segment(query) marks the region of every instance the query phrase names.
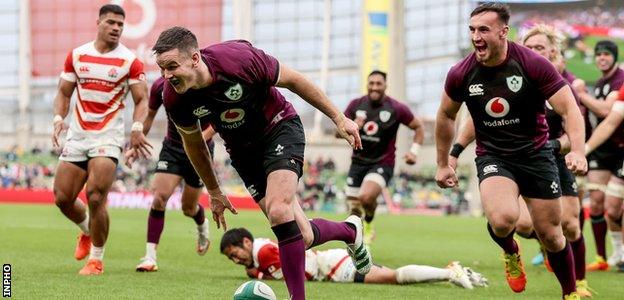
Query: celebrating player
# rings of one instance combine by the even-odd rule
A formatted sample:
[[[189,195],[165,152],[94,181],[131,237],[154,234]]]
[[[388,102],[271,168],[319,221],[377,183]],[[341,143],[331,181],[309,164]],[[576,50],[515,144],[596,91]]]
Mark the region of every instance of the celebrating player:
[[[157,248],[164,226],[164,219],[167,202],[177,187],[184,179],[184,186],[181,197],[182,210],[185,216],[192,218],[197,226],[197,241],[196,250],[199,255],[204,255],[210,246],[209,233],[209,222],[206,222],[204,208],[198,203],[202,192],[203,183],[193,168],[184,151],[179,133],[172,122],[168,118],[167,135],[163,141],[159,159],[151,186],[151,190],[154,197],[148,219],[146,253],[136,268],[137,271],[148,272],[157,271]],[[144,122],[143,134],[147,135],[158,111],[163,102],[162,95],[165,79],[160,77],[153,84],[150,91],[148,116]],[[204,126],[205,128],[202,133],[212,155],[214,150],[214,144],[211,139],[214,132],[210,126]],[[126,161],[130,163],[135,157],[128,157]],[[134,153],[128,152],[128,156]]]
[[[147,112],[147,88],[142,64],[131,51],[119,42],[124,27],[125,11],[118,5],[105,5],[100,8],[97,22],[98,32],[96,40],[87,43],[72,50],[67,56],[54,102],[54,124],[53,143],[55,147],[59,147],[60,133],[68,128],[63,119],[68,115],[71,96],[77,87],[77,100],[73,110],[74,114],[70,124],[66,142],[62,151],[54,182],[54,190],[55,202],[65,216],[79,226],[81,231],[75,253],[75,258],[80,260],[89,255],[88,263],[79,271],[80,275],[97,275],[103,272],[104,245],[108,236],[109,219],[106,207],[107,194],[115,178],[116,168],[124,140],[124,99],[129,89],[135,104],[131,137],[130,142],[132,149],[141,156],[148,156],[150,147],[143,133],[143,121]],[[85,184],[88,204],[88,216],[84,205],[77,196]]]
[[[328,250],[305,250],[305,275],[308,280],[340,282],[345,283],[352,282],[386,284],[407,284],[425,282],[447,281],[460,287],[471,289],[475,286],[488,286],[487,278],[469,268],[462,267],[458,262],[452,262],[445,269],[422,265],[406,265],[395,270],[387,267],[374,265],[368,274],[362,275],[358,273],[347,252],[343,249],[330,249]],[[261,238],[254,238],[246,228],[236,228],[227,231],[222,237],[220,247],[221,253],[237,264],[244,266],[248,277],[259,279],[283,279],[278,245],[269,239]]]
[[[587,166],[583,151],[584,135],[582,117],[571,90],[550,62],[533,51],[507,40],[509,13],[508,7],[498,3],[484,3],[471,12],[470,25],[471,38],[475,51],[452,68],[447,76],[441,105],[436,120],[437,169],[436,180],[440,187],[453,187],[458,184],[454,169],[448,163],[448,155],[454,133],[454,120],[461,105],[464,101],[473,119],[477,144],[477,169],[479,178],[481,199],[491,237],[504,251],[506,276],[508,283],[514,292],[521,292],[525,289],[526,277],[517,245],[513,238],[515,224],[519,215],[518,196],[522,195],[527,202],[536,233],[546,249],[550,263],[560,283],[564,297],[577,298],[573,255],[561,229],[561,193],[556,163],[551,148],[547,147],[548,129],[545,118],[545,103],[547,99],[557,113],[562,116],[571,144],[571,151],[565,157],[567,167],[575,173],[585,173]]]
[[[609,265],[614,265],[622,259],[623,252],[622,248],[621,225],[611,220],[605,220],[605,195],[620,197],[609,188],[607,184],[615,184],[610,181],[621,167],[620,160],[621,149],[615,144],[615,140],[610,139],[599,145],[589,156],[588,188],[590,192],[590,215],[597,253],[596,260],[587,266],[587,271],[604,271],[609,269]],[[596,65],[603,75],[596,83],[593,96],[588,92],[583,84],[577,86],[577,92],[581,101],[588,109],[588,121],[585,125],[594,130],[607,116],[618,97],[616,92],[624,85],[624,72],[617,63],[618,55],[618,47],[613,41],[603,40],[597,43],[594,49]],[[608,225],[611,232],[614,253],[605,262],[606,256],[605,239]],[[611,207],[606,210],[613,210],[617,207]],[[614,201],[606,205],[614,204]]]
[[[612,174],[607,186],[606,195],[606,200],[607,218],[612,229],[620,226],[620,231],[616,231],[612,230],[612,237],[613,243],[620,243],[620,248],[624,231],[622,224],[623,213],[622,202],[624,198],[624,122],[624,86],[622,86],[617,94],[617,100],[612,106],[611,111],[607,116],[596,128],[586,144],[586,153],[589,154],[597,149],[604,143],[609,141],[617,147],[617,155],[619,162],[615,163],[614,169],[617,169]],[[618,252],[614,252],[613,259],[613,263],[620,272],[624,272],[624,257],[617,256]]]
[[[186,153],[210,193],[214,221],[226,229],[224,213],[226,209],[236,213],[230,202],[222,192],[212,167],[210,156],[201,133],[200,124],[208,122],[224,140],[233,165],[244,182],[250,194],[260,206],[267,217],[278,240],[283,272],[291,299],[305,299],[304,276],[305,249],[332,240],[345,241],[359,274],[367,274],[373,262],[363,242],[362,223],[358,216],[349,216],[345,222],[334,222],[322,219],[308,220],[295,197],[297,183],[302,173],[305,138],[302,124],[293,107],[275,87],[286,87],[320,110],[336,124],[339,133],[356,149],[362,148],[357,125],[338,111],[323,92],[302,75],[286,66],[273,57],[254,47],[247,41],[230,41],[216,44],[200,50],[195,35],[183,27],[173,27],[162,32],[153,48],[156,54],[156,60],[167,82],[164,87],[163,97],[166,110],[180,132]]]
[[[370,73],[368,77],[368,94],[359,98],[352,100],[346,109],[345,116],[355,121],[360,129],[363,149],[353,151],[351,167],[348,174],[346,192],[351,213],[364,218],[364,239],[366,244],[370,244],[374,236],[374,230],[371,223],[374,217],[377,204],[377,198],[389,182],[394,172],[396,135],[400,124],[404,124],[414,131],[413,144],[404,157],[407,164],[415,164],[419,150],[424,138],[424,129],[419,119],[414,116],[406,105],[386,95],[386,73],[377,70]]]

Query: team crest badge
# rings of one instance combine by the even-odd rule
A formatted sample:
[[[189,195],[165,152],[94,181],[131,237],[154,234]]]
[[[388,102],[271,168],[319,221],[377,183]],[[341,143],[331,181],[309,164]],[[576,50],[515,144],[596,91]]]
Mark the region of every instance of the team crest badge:
[[[521,89],[523,81],[523,78],[519,76],[515,76],[515,75],[506,78],[508,88],[513,92],[517,92]]]
[[[382,110],[384,111],[380,111],[379,116],[379,117],[382,122],[386,122],[390,119],[391,113],[388,111]]]
[[[605,97],[609,94],[611,90],[610,87],[610,83],[609,85],[608,83],[603,86],[603,94]]]
[[[237,84],[232,86],[228,88],[228,90],[224,93],[226,97],[233,101],[237,101],[238,100],[242,97],[243,91],[243,90],[240,84],[238,82]]]

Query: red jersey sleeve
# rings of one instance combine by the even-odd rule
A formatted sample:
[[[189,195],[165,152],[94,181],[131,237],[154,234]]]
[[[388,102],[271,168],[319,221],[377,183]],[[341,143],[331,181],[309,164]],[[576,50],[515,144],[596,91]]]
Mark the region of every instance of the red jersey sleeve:
[[[279,250],[277,246],[273,244],[265,244],[258,252],[258,261],[259,265],[258,270],[276,279],[282,279],[281,265],[279,257]]]
[[[76,79],[76,74],[73,63],[73,50],[68,53],[68,54],[64,63],[64,65],[63,70],[60,76],[63,79],[72,82],[76,82],[77,78]]]
[[[130,67],[129,72],[129,84],[131,85],[136,83],[143,82],[145,81],[144,66],[142,62],[139,59],[135,58]]]

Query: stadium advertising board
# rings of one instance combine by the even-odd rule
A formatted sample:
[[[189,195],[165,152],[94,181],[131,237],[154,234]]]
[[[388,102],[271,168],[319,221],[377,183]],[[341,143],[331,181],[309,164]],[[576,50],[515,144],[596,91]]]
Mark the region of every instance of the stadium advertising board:
[[[181,1],[151,0],[76,1],[70,0],[31,0],[30,6],[31,24],[32,76],[37,77],[57,76],[61,71],[65,58],[70,50],[96,38],[96,23],[99,9],[103,4],[112,3],[121,5],[126,12],[125,27],[121,42],[133,51],[145,64],[147,72],[157,72],[157,67],[150,49],[156,40],[160,32],[172,26],[178,25],[187,27],[195,33],[201,45],[207,45],[221,40],[222,9],[222,0],[207,0],[199,1],[185,0]]]
[[[362,91],[366,93],[367,75],[373,70],[377,70],[388,71],[390,62],[389,57],[390,38],[389,19],[392,7],[392,1],[388,0],[364,0],[363,27],[362,59],[361,64]]]

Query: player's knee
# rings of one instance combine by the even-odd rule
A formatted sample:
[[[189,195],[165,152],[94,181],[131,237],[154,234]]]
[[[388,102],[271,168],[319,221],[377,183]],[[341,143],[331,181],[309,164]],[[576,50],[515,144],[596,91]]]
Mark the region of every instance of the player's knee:
[[[590,201],[590,205],[603,205],[605,194],[603,190],[590,190],[589,195]]]
[[[506,232],[510,232],[515,228],[515,224],[517,220],[517,218],[512,217],[514,216],[501,214],[500,215],[494,216],[489,221],[490,225],[496,234],[497,233]]]
[[[267,213],[267,216],[270,221],[272,225],[280,224],[292,219],[293,215],[292,206],[286,203],[278,201],[271,201],[267,203],[266,209]]]
[[[580,228],[578,218],[574,218],[572,219],[567,219],[562,222],[562,227],[565,238],[569,241],[573,241],[577,240],[580,236],[581,232],[580,233]]]
[[[538,236],[540,240],[546,249],[552,252],[555,252],[560,250],[561,246],[565,243],[565,239],[563,235],[554,230],[550,230],[552,231],[538,233]]]
[[[363,194],[358,198],[360,198],[363,206],[367,207],[372,206],[376,204],[377,196],[378,195],[368,194]]]
[[[592,201],[590,204],[590,214],[593,215],[600,215],[604,213],[604,203],[602,202],[596,202]]]
[[[188,205],[182,204],[182,210],[184,215],[188,217],[193,217],[197,212],[197,205]]]
[[[57,188],[54,188],[53,190],[55,201],[56,206],[60,208],[63,208],[72,204],[75,199],[71,199],[68,194],[61,190]]]
[[[611,220],[617,220],[621,219],[623,215],[622,212],[622,208],[620,207],[607,207],[606,212],[607,217]]]
[[[95,209],[104,206],[106,201],[106,197],[107,193],[103,190],[98,188],[91,188],[86,191],[88,201],[89,209]]]
[[[166,201],[160,201],[155,198],[154,197],[151,208],[158,211],[165,211],[166,209]]]
[[[515,227],[516,233],[520,234],[521,236],[526,237],[530,236],[533,231],[533,226],[531,222],[521,221],[520,221],[516,223]]]

